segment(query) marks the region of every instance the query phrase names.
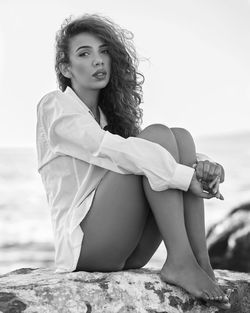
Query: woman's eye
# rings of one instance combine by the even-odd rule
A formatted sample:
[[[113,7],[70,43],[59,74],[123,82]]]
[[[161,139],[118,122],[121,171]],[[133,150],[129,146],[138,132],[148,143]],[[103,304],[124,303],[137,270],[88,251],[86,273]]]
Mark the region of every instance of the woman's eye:
[[[101,52],[104,54],[108,54],[109,53],[108,49],[104,50]]]
[[[83,52],[78,55],[80,56],[86,56],[90,54],[87,52]]]

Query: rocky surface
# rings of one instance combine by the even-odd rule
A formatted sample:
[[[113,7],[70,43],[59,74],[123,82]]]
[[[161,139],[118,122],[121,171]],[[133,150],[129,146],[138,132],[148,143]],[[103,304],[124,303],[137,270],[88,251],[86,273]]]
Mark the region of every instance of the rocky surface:
[[[225,312],[215,306],[203,302],[192,297],[179,287],[167,284],[160,279],[159,271],[151,269],[130,270],[126,271],[106,273],[96,272],[92,273],[84,272],[65,273],[55,274],[53,269],[30,269],[26,268],[17,270],[0,276],[0,312],[7,313],[50,313],[54,312],[67,313],[75,312],[80,313],[89,313],[93,312],[110,313],[124,313],[128,312],[151,313],[170,313],[189,312],[195,313],[202,312],[206,313],[219,312]],[[231,309],[226,312],[241,312],[245,313],[250,312],[250,275],[246,274],[227,271],[217,270],[216,275],[220,284],[227,293],[230,299]],[[232,288],[232,292],[229,294],[228,288]]]
[[[250,273],[250,203],[246,203],[233,210],[221,221],[214,225],[208,230],[207,239],[207,243],[210,257],[213,268],[222,269],[227,269],[235,271],[246,272]]]

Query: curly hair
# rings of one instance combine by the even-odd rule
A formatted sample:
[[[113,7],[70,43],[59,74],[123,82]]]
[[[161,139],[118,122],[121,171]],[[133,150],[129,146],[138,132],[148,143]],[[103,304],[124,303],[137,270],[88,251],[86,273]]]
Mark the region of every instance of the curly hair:
[[[130,31],[123,29],[108,18],[95,14],[86,14],[75,19],[70,18],[65,19],[60,29],[56,34],[56,51],[55,68],[59,87],[63,92],[67,86],[71,87],[71,81],[68,77],[63,76],[59,68],[59,64],[69,64],[69,45],[70,39],[74,36],[84,32],[90,33],[96,36],[103,41],[108,46],[108,50],[111,58],[111,74],[109,82],[105,88],[101,89],[99,97],[99,105],[103,111],[107,119],[108,125],[108,131],[126,138],[130,136],[136,137],[141,132],[142,115],[143,110],[139,106],[142,101],[142,85],[144,81],[144,76],[137,71],[138,65],[138,60],[133,43],[133,35]]]

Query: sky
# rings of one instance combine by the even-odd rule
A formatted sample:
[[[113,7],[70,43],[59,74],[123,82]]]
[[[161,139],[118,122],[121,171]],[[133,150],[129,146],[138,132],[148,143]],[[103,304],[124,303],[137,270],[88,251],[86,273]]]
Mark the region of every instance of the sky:
[[[0,0],[0,147],[35,146],[36,136],[36,106],[40,99],[47,93],[58,88],[54,68],[54,49],[55,35],[64,19],[71,15],[76,16],[86,13],[97,13],[108,17],[121,26],[133,32],[135,45],[140,61],[139,71],[145,75],[144,92],[144,100],[141,106],[144,111],[142,128],[154,123],[161,123],[171,127],[185,127],[195,136],[231,133],[250,130],[249,116],[250,110],[250,0],[148,0],[107,1],[93,0],[45,0],[41,1],[31,0]]]

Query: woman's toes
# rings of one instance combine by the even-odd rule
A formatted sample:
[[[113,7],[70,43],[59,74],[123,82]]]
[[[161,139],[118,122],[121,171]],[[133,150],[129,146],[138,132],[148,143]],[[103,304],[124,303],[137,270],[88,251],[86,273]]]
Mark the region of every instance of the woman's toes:
[[[225,295],[225,294],[222,289],[218,286],[217,287],[215,291],[216,295],[215,294],[215,299],[218,301],[223,301],[223,299]]]
[[[209,294],[208,292],[209,298],[209,300],[213,301],[215,298],[212,292],[210,292]]]
[[[220,295],[218,290],[216,289],[214,290],[213,291],[213,299],[216,300],[218,299],[219,295]]]
[[[203,291],[201,294],[201,298],[206,301],[210,300],[210,296],[209,295],[207,292]]]

